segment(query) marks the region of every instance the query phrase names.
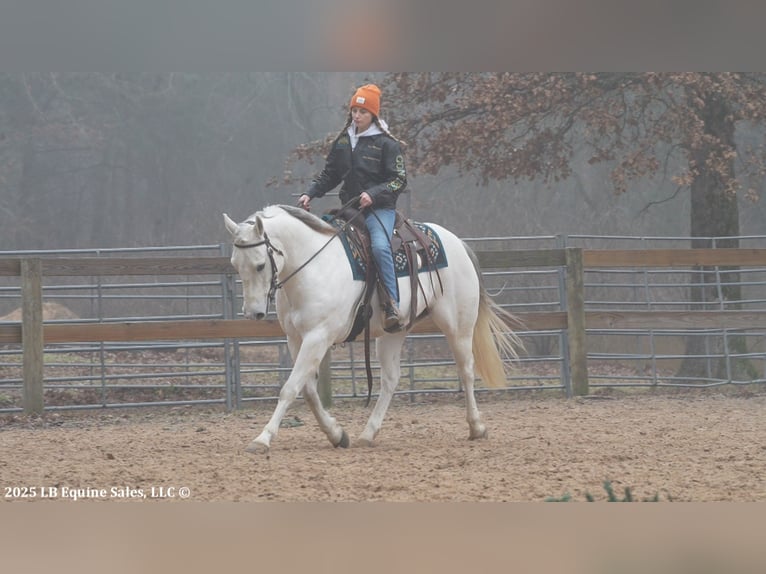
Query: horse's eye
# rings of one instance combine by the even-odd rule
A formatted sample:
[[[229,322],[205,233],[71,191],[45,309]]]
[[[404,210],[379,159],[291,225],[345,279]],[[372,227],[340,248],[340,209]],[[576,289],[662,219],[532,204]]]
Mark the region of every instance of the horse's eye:
[[[256,267],[256,271],[261,272],[265,267],[265,263],[261,263],[263,264],[258,264]]]

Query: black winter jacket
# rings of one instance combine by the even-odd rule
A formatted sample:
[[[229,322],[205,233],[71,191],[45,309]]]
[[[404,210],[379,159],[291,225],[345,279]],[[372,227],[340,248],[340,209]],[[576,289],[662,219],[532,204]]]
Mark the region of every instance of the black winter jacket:
[[[341,203],[345,204],[354,197],[366,192],[372,197],[374,208],[385,208],[394,209],[399,195],[406,187],[406,174],[404,160],[399,143],[387,134],[383,133],[360,137],[352,152],[350,137],[345,130],[335,140],[326,160],[324,169],[312,183],[307,193],[311,198],[323,196],[342,182],[343,185],[339,193]]]

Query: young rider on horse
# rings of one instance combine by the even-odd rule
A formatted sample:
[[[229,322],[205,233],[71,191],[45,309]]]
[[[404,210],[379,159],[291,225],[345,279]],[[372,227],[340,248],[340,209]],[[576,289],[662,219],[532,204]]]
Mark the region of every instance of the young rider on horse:
[[[341,183],[340,200],[343,205],[358,196],[358,208],[365,210],[365,219],[370,235],[372,251],[381,280],[389,295],[389,300],[383,302],[384,318],[384,328],[388,331],[397,331],[401,326],[398,308],[399,295],[391,248],[391,241],[395,220],[395,210],[398,197],[406,185],[406,172],[400,142],[389,133],[387,124],[379,116],[381,91],[375,84],[367,84],[357,89],[351,99],[348,118],[344,127],[333,143],[323,170],[312,183],[307,192],[299,197],[298,203],[307,210],[313,197],[321,197]]]

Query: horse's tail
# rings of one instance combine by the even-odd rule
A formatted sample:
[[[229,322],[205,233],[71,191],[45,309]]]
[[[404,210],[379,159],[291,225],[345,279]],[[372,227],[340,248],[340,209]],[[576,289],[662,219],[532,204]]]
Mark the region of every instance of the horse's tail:
[[[520,351],[524,349],[523,341],[511,330],[510,324],[521,326],[520,320],[494,302],[485,288],[478,260],[472,249],[464,243],[465,248],[474,266],[480,285],[480,296],[478,316],[473,335],[473,352],[476,371],[488,386],[495,387],[505,386],[506,376],[502,355],[506,356],[512,360],[518,360]]]

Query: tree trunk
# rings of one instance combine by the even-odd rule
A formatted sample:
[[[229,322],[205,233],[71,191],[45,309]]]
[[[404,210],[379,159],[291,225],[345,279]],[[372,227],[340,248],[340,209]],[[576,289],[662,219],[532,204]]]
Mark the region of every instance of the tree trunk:
[[[28,245],[32,248],[37,247],[33,234],[35,227],[24,221],[24,214],[36,214],[35,203],[39,196],[37,185],[37,177],[39,169],[37,155],[34,145],[30,140],[23,144],[21,171],[19,185],[11,204],[13,212],[21,216],[17,218],[17,222],[13,227],[13,243],[9,242],[4,249],[18,249],[20,245]],[[4,228],[4,235],[10,239],[10,230]]]
[[[698,171],[691,185],[691,222],[692,248],[739,248],[739,216],[736,196],[726,192],[721,173],[710,169],[708,162],[718,149],[725,147],[735,148],[734,135],[735,129],[727,102],[713,94],[708,94],[705,99],[706,104],[702,114],[706,134],[716,139],[718,143],[707,143],[691,151],[690,156]],[[741,308],[740,304],[731,301],[741,301],[741,289],[737,267],[718,267],[718,274],[715,267],[700,267],[691,275],[690,298],[693,310],[722,309],[725,301],[728,309]],[[724,352],[723,342],[720,338],[696,335],[687,337],[685,358],[679,370],[679,376],[694,378],[727,378],[726,360],[709,360],[698,356]],[[744,350],[745,339],[741,337],[729,337],[729,351],[738,352]],[[731,158],[724,163],[725,176],[734,177],[734,162]],[[738,371],[749,371],[748,365],[738,365]],[[737,375],[732,368],[732,376]]]

